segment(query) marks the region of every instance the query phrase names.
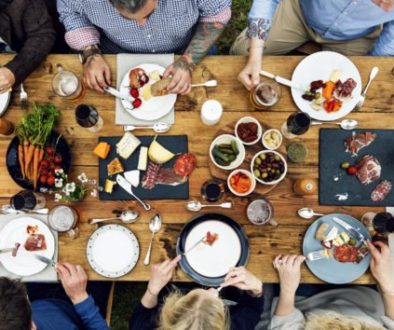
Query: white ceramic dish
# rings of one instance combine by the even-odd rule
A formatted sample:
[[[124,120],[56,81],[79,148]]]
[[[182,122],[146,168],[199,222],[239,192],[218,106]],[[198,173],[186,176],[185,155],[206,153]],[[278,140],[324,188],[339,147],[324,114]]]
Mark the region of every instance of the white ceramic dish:
[[[261,125],[258,120],[253,117],[247,116],[245,116],[238,120],[235,126],[234,132],[236,137],[245,145],[250,146],[255,144],[260,140],[263,133],[263,130]],[[257,138],[254,141],[250,142],[246,142],[241,139],[238,134],[238,126],[242,123],[249,123],[252,122],[256,124],[258,128],[257,134]]]
[[[287,162],[283,155],[276,151],[272,150],[264,150],[255,154],[250,164],[250,168],[251,172],[257,181],[265,185],[274,185],[278,183],[284,179],[287,173]],[[279,156],[283,162],[284,164],[284,171],[279,179],[269,182],[263,181],[262,179],[258,178],[254,175],[254,165],[256,158],[260,156],[262,154],[266,154],[268,153],[274,153],[274,154]]]
[[[265,149],[266,148],[268,150],[277,150],[281,145],[283,141],[283,137],[280,131],[276,129],[267,129],[263,134],[262,139],[262,143]],[[279,138],[279,143],[274,147],[273,148],[268,146],[264,140],[265,136],[266,136],[272,132],[274,132],[278,134]]]
[[[142,101],[142,105],[138,109],[128,110],[128,109],[132,108],[132,104],[126,100],[121,101],[123,106],[127,112],[135,118],[141,120],[149,121],[153,121],[161,118],[171,112],[173,108],[176,101],[177,95],[175,94],[170,94],[163,96],[153,97],[147,101],[143,99],[142,94],[142,87],[140,90],[140,97]],[[129,79],[129,75],[130,71],[136,68],[140,68],[144,70],[148,76],[152,71],[158,71],[161,76],[164,72],[165,68],[159,65],[155,64],[142,64],[130,69],[124,77],[122,81],[119,89],[121,94],[125,95],[129,95],[130,88],[128,87],[130,84]],[[151,78],[147,85],[152,85],[155,81],[154,82]]]
[[[228,177],[227,181],[227,185],[230,191],[235,195],[240,197],[244,197],[249,195],[250,194],[255,190],[256,184],[256,179],[254,175],[248,171],[243,169],[237,169],[233,171],[232,171]],[[251,181],[251,185],[250,189],[246,192],[244,193],[240,193],[238,192],[231,186],[230,181],[231,177],[238,173],[242,173],[248,177],[249,177]]]
[[[128,228],[121,225],[104,225],[96,230],[89,239],[87,246],[87,258],[93,270],[104,277],[115,278],[125,275],[131,271],[135,266],[138,260],[140,253],[140,249],[138,241],[136,237]]]
[[[359,100],[362,88],[362,83],[360,74],[357,68],[350,59],[338,53],[329,51],[321,51],[308,56],[299,63],[293,73],[292,78],[293,84],[302,88],[302,90],[295,88],[290,89],[294,101],[300,110],[310,115],[311,118],[321,121],[334,121],[346,116],[352,111]],[[328,113],[323,109],[317,111],[311,108],[310,102],[302,98],[303,90],[307,91],[310,87],[310,82],[318,80],[327,81],[334,70],[341,70],[341,82],[349,78],[353,78],[357,85],[353,91],[351,99],[344,101],[340,111]]]
[[[19,276],[30,276],[39,273],[47,267],[48,265],[36,259],[33,255],[34,254],[40,255],[50,259],[53,259],[55,252],[55,238],[47,225],[42,221],[32,217],[27,216],[18,218],[6,224],[0,233],[0,249],[13,247],[17,243],[21,244],[18,250],[16,257],[13,257],[11,253],[6,253],[0,254],[0,262],[6,269],[8,271]],[[44,235],[47,248],[46,250],[38,251],[28,251],[23,247],[28,237],[27,228],[29,226],[38,226],[38,232]]]
[[[5,113],[8,107],[10,100],[11,96],[11,92],[7,92],[5,93],[1,93],[0,96],[0,117]]]
[[[210,158],[215,165],[216,166],[224,170],[232,170],[240,166],[243,162],[246,154],[244,145],[243,144],[238,138],[232,135],[228,134],[222,134],[224,135],[220,135],[214,139],[210,146],[209,153]],[[214,158],[212,154],[212,151],[215,145],[222,144],[226,144],[231,143],[232,140],[236,140],[237,146],[239,153],[236,159],[228,166],[223,166],[217,163]]]

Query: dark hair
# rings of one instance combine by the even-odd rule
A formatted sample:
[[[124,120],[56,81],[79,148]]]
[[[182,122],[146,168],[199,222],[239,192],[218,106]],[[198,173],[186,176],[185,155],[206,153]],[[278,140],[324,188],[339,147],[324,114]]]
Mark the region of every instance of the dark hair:
[[[32,313],[25,286],[19,280],[12,280],[5,277],[0,277],[0,330],[30,330],[32,323]]]
[[[116,7],[120,7],[125,9],[131,12],[131,13],[135,13],[137,12],[144,7],[148,0],[110,0],[111,3]]]

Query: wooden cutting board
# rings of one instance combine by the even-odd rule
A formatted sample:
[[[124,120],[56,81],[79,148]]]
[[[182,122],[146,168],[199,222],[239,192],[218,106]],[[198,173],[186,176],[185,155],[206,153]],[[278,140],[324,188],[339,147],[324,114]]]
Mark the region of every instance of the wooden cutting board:
[[[250,146],[244,145],[246,153],[245,159],[239,168],[245,169],[250,171],[250,164],[252,159],[256,153],[265,149],[262,144],[261,140],[254,145]],[[233,171],[231,170],[224,170],[217,167],[209,156],[209,167],[211,175],[215,178],[227,182],[228,175]],[[254,193],[259,195],[263,195],[267,194],[275,188],[279,183],[275,185],[264,185],[257,181],[256,186]],[[215,138],[220,135],[225,134],[230,134],[235,136],[234,128],[236,124],[236,120],[223,127],[219,130],[215,136]],[[285,139],[283,139],[283,144],[275,151],[277,151],[286,157],[287,151]],[[263,135],[266,130],[272,128],[264,123],[260,122],[263,129]]]

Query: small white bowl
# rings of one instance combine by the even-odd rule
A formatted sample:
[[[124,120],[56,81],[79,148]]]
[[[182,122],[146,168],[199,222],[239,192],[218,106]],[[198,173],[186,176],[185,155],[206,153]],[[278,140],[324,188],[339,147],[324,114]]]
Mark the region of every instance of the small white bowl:
[[[265,131],[262,137],[262,143],[265,149],[266,148],[268,150],[274,150],[278,149],[281,145],[283,141],[283,137],[280,131],[276,129],[269,129]],[[278,145],[273,148],[268,146],[263,138],[267,135],[271,133],[272,132],[273,132],[277,133],[279,137],[279,141]]]
[[[224,170],[232,170],[240,166],[243,162],[245,158],[245,148],[241,141],[236,137],[232,135],[228,134],[224,134],[215,138],[211,144],[209,150],[209,154],[210,158],[215,165],[219,168],[220,168]],[[223,166],[217,163],[214,158],[212,154],[212,151],[215,145],[222,144],[226,144],[231,143],[232,140],[235,140],[237,144],[238,151],[239,151],[238,155],[234,161],[229,165],[227,166]]]
[[[278,183],[284,179],[287,173],[287,163],[283,155],[276,151],[272,150],[264,150],[259,152],[253,157],[253,158],[250,164],[250,171],[257,181],[265,185],[274,185]],[[267,182],[255,176],[254,171],[254,165],[256,158],[260,156],[262,154],[267,154],[269,153],[274,153],[274,154],[279,156],[283,162],[284,164],[284,171],[280,177],[276,180],[269,182]]]
[[[234,132],[236,137],[245,145],[250,146],[255,144],[261,139],[263,131],[262,127],[258,120],[253,117],[249,116],[245,116],[238,120],[235,126]],[[257,137],[254,141],[250,142],[246,142],[241,139],[238,134],[237,129],[238,131],[238,126],[242,123],[248,123],[251,122],[256,123],[258,128],[257,133]]]
[[[227,181],[227,185],[230,191],[235,195],[240,197],[244,197],[249,195],[250,194],[255,190],[256,184],[256,180],[253,174],[250,172],[246,170],[242,169],[237,169],[233,171],[232,171],[228,177]],[[250,189],[246,192],[244,193],[240,193],[233,189],[231,185],[230,180],[232,176],[237,174],[238,173],[242,173],[248,177],[249,177],[251,181],[251,185]]]

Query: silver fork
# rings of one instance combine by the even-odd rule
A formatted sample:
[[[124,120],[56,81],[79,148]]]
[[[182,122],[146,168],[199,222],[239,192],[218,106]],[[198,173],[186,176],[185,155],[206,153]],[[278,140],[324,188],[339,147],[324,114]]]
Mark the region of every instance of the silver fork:
[[[330,253],[325,250],[318,250],[320,251],[315,251],[308,253],[305,257],[310,261],[315,261],[328,258]]]
[[[359,100],[355,107],[356,111],[357,110],[361,109],[364,103],[366,98],[366,94],[372,81],[375,79],[379,71],[379,68],[375,66],[375,67],[372,68],[370,73],[368,82],[364,90],[361,94],[359,98]]]
[[[28,95],[25,90],[24,87],[23,83],[21,83],[20,86],[20,95],[19,93],[20,102],[22,109],[28,110]]]

